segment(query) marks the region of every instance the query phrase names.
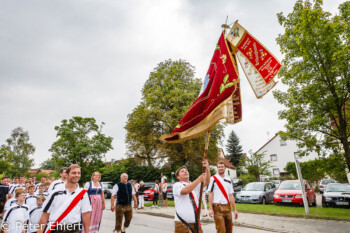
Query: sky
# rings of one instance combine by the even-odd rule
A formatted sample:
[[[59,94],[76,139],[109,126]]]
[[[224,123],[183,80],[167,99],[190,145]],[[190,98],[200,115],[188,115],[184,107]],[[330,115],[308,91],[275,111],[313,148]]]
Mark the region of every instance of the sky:
[[[22,0],[10,1],[0,0],[0,144],[4,144],[14,128],[20,127],[29,132],[31,143],[37,148],[33,156],[36,167],[51,156],[49,149],[56,138],[54,127],[60,125],[63,119],[69,119],[74,116],[94,117],[98,124],[105,122],[103,133],[113,138],[113,149],[106,154],[106,160],[126,158],[125,131],[127,116],[141,102],[141,90],[151,71],[161,62],[168,59],[177,60],[182,59],[187,61],[195,67],[196,72],[195,77],[204,78],[221,32],[221,26],[227,19],[229,24],[236,20],[264,45],[282,62],[283,58],[275,39],[284,31],[277,21],[277,13],[282,12],[286,15],[292,11],[296,0],[200,0],[132,0],[128,1],[110,0],[40,0]],[[225,128],[225,137],[221,146],[225,146],[229,134],[233,129],[238,136],[245,152],[258,150],[262,146],[279,131],[284,129],[285,122],[278,119],[278,111],[283,109],[270,92],[260,100],[256,98],[240,68],[243,121]],[[324,0],[324,9],[332,13],[336,13],[341,0]],[[274,89],[286,90],[286,86],[279,82]]]

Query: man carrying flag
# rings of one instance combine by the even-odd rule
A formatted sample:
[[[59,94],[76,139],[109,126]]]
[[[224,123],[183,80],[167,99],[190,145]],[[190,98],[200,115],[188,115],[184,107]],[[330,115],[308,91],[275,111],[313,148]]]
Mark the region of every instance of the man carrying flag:
[[[91,205],[90,201],[85,189],[79,188],[78,183],[81,176],[81,169],[79,165],[74,164],[66,169],[67,177],[65,185],[60,185],[50,193],[43,205],[43,213],[39,222],[39,228],[38,233],[48,233],[52,230],[56,233],[66,233],[70,232],[75,233],[79,233],[81,229],[81,219],[82,221],[85,232],[89,232]]]
[[[210,217],[214,217],[215,222],[217,231],[217,233],[232,233],[232,227],[233,223],[232,222],[231,205],[232,205],[236,220],[238,217],[238,215],[233,194],[233,189],[231,181],[229,177],[225,176],[225,172],[226,168],[225,164],[222,160],[217,163],[217,169],[218,173],[211,177],[209,187],[208,186],[209,194],[209,213]]]
[[[175,174],[179,182],[175,183],[173,187],[173,192],[176,212],[175,217],[175,233],[201,233],[203,232],[198,221],[198,210],[199,198],[201,182],[203,182],[205,187],[209,183],[210,177],[210,172],[208,162],[205,158],[202,163],[204,168],[206,169],[206,172],[200,175],[192,184],[189,180],[190,176],[186,166],[183,166],[178,169]]]

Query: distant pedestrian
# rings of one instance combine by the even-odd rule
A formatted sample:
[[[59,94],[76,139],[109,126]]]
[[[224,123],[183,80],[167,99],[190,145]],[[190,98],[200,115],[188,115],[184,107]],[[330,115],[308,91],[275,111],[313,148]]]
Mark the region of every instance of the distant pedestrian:
[[[1,219],[4,213],[4,208],[5,204],[8,199],[9,186],[6,184],[7,178],[8,177],[4,177],[1,179],[0,192],[0,217]]]
[[[138,207],[139,209],[143,209],[144,207],[144,192],[146,189],[144,185],[144,182],[142,181],[140,181],[140,185],[138,191],[139,198],[137,199],[139,199],[139,203]]]
[[[198,210],[201,182],[203,182],[205,187],[209,183],[210,177],[210,172],[208,162],[207,160],[203,160],[202,165],[206,168],[206,172],[202,174],[194,181],[190,183],[190,175],[186,166],[181,167],[177,170],[175,174],[179,182],[176,182],[173,187],[173,192],[176,212],[175,217],[175,229],[174,233],[201,233],[203,232],[200,225],[198,221]]]
[[[152,207],[158,207],[159,192],[160,190],[159,185],[159,181],[157,180],[155,180],[154,192],[153,199],[153,203]]]
[[[88,194],[91,202],[92,208],[92,210],[90,216],[90,227],[89,232],[91,233],[95,233],[99,231],[103,211],[105,208],[105,203],[104,192],[102,184],[99,182],[101,178],[101,174],[96,171],[92,174],[91,181],[86,183],[84,187],[84,188],[88,190]]]
[[[163,180],[162,186],[161,190],[162,188],[162,192],[164,203],[164,207],[168,207],[167,198],[167,190],[168,188],[167,183],[167,179],[166,178],[164,179]]]

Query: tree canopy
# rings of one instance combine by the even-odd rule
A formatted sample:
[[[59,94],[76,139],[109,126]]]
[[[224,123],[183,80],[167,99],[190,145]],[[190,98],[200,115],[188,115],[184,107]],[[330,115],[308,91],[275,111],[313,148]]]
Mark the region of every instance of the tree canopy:
[[[78,164],[81,166],[82,174],[81,182],[83,182],[90,179],[92,172],[97,169],[104,166],[102,159],[105,153],[112,149],[112,137],[105,136],[102,132],[102,127],[104,123],[102,122],[100,126],[96,124],[96,120],[93,118],[86,118],[75,116],[68,120],[64,119],[61,125],[54,128],[57,132],[56,138],[58,138],[52,145],[50,149],[52,153],[52,157],[55,163],[51,162],[49,163],[58,165],[57,169],[69,166],[72,164]]]
[[[6,139],[6,144],[2,144],[0,152],[0,157],[5,160],[1,160],[0,165],[4,168],[3,172],[12,177],[16,176],[25,175],[30,168],[34,165],[34,160],[28,156],[32,155],[35,151],[35,147],[30,143],[30,137],[28,131],[24,131],[22,127],[16,127],[12,132],[10,138]]]
[[[176,144],[170,144],[164,143],[159,140],[160,136],[166,133],[170,133],[189,108],[192,103],[198,96],[202,84],[200,79],[194,77],[195,72],[194,67],[184,60],[173,61],[169,59],[158,64],[156,68],[151,72],[142,90],[142,101],[128,116],[128,120],[125,127],[127,131],[126,142],[129,156],[139,159],[141,161],[146,161],[149,165],[153,165],[154,160],[167,158],[170,166],[181,164],[186,164],[197,165],[203,156],[204,152],[205,137],[202,137]],[[211,137],[208,157],[214,160],[217,156],[218,151],[217,144],[221,139],[223,135],[223,125],[219,125],[211,131]]]
[[[246,156],[242,161],[241,159],[242,166],[247,170],[248,174],[255,177],[255,181],[260,181],[260,177],[264,175],[271,175],[270,169],[271,167],[271,161],[265,161],[264,158],[266,150],[262,153],[254,153],[250,151],[249,150],[250,156]]]
[[[274,97],[287,108],[279,113],[279,117],[287,121],[285,133],[280,136],[299,141],[299,146],[309,151],[314,150],[319,153],[324,152],[340,143],[344,152],[344,157],[350,170],[350,145],[348,140],[350,135],[350,115],[349,111],[350,103],[350,1],[339,5],[339,14],[333,16],[322,9],[322,0],[315,0],[314,2],[298,0],[295,4],[292,12],[285,17],[281,12],[278,16],[279,23],[285,28],[284,33],[279,35],[277,40],[282,52],[285,56],[279,76],[284,84],[288,85],[288,91],[275,90]]]
[[[235,166],[237,167],[239,164],[242,158],[243,154],[242,152],[243,152],[242,146],[240,145],[240,141],[238,137],[234,131],[232,130],[230,134],[227,142],[226,149],[230,158],[230,162]]]

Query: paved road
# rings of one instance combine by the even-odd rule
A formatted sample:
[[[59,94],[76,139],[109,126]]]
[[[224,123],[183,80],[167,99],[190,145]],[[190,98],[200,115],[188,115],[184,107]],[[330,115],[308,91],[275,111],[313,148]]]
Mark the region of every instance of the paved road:
[[[145,214],[138,213],[134,213],[133,219],[132,219],[130,227],[128,228],[126,232],[129,233],[173,233],[174,231],[173,219],[153,216]],[[110,210],[105,210],[103,214],[103,218],[101,224],[100,232],[107,233],[112,233],[114,226],[115,222],[114,215]],[[235,227],[234,230],[235,233],[268,233],[268,231],[259,230],[250,228]],[[208,224],[203,224],[203,229],[205,233],[216,233],[215,226],[213,222]]]

